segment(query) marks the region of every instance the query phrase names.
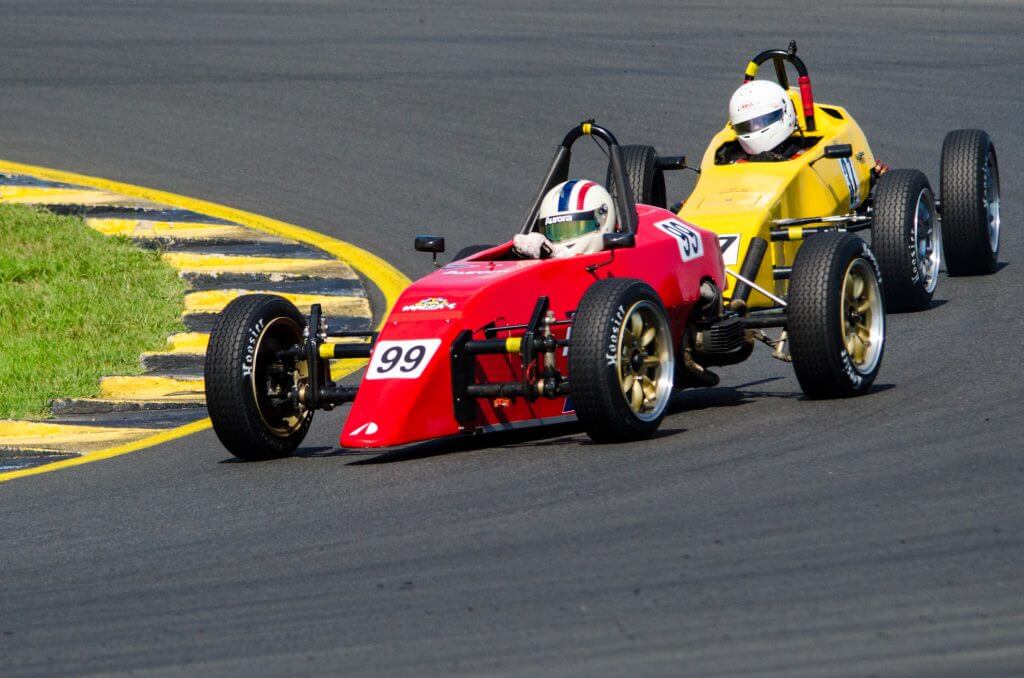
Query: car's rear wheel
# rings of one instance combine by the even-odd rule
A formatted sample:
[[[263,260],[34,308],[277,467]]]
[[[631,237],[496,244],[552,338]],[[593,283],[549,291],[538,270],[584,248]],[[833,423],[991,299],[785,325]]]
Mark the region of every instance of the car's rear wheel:
[[[872,236],[872,248],[878,259],[887,308],[892,311],[915,311],[927,308],[936,288],[941,263],[942,243],[934,196],[926,176],[918,170],[892,170],[881,176],[875,191]]]
[[[674,351],[671,330],[664,306],[653,289],[641,281],[629,279],[605,279],[594,283],[583,296],[574,317],[569,354],[569,375],[576,414],[589,437],[598,442],[626,441],[646,438],[655,432],[663,418],[672,393],[674,369]]]
[[[799,250],[791,275],[787,310],[787,331],[794,370],[803,391],[809,398],[833,398],[857,395],[868,391],[878,373],[884,351],[885,335],[885,308],[879,283],[880,274],[877,261],[866,242],[850,234],[826,233],[813,236]]]
[[[621,147],[627,176],[635,203],[666,208],[666,190],[664,172],[657,168],[658,154],[652,146],[642,145],[627,145]],[[616,191],[610,164],[606,176],[606,187],[614,198]]]
[[[998,163],[993,143],[987,133],[980,129],[956,130],[947,134],[943,144],[941,166],[941,198],[943,238],[947,271],[951,275],[989,274],[996,270],[1000,241],[1000,192]]]
[[[311,423],[313,412],[292,401],[289,393],[306,378],[306,362],[278,356],[280,351],[302,344],[306,320],[292,303],[279,296],[259,294],[239,297],[226,306],[211,333],[206,355],[204,372],[207,406],[215,433],[227,449],[238,458],[249,461],[272,459],[288,455],[301,443]]]

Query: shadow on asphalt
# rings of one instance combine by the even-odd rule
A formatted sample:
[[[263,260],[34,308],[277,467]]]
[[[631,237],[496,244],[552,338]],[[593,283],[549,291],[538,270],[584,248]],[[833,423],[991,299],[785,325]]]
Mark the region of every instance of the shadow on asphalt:
[[[351,461],[348,465],[373,465],[405,462],[437,456],[492,448],[531,448],[555,446],[574,443],[586,446],[596,444],[586,438],[578,422],[506,432],[500,432],[450,438],[420,443]],[[668,414],[720,407],[734,407],[753,402],[755,398],[775,397],[784,398],[801,397],[800,392],[783,392],[748,391],[743,389],[783,379],[775,377],[746,383],[735,387],[719,387],[687,390],[676,393],[669,405]],[[367,453],[336,449],[331,452],[309,454],[310,450],[299,450],[296,456],[316,457],[357,455],[365,457]],[[660,428],[652,438],[663,438],[685,433],[686,428]]]
[[[329,446],[301,447],[289,458],[294,459],[316,459],[334,457],[360,457],[349,462],[348,466],[377,465],[413,461],[438,456],[498,448],[534,448],[551,447],[574,443],[585,446],[598,445],[586,437],[577,421],[511,431],[486,433],[453,437],[413,444],[400,448],[380,451],[343,449]],[[764,398],[795,399],[806,399],[800,391],[748,390],[752,387],[760,386],[785,379],[782,377],[770,377],[730,387],[716,387],[685,390],[674,394],[666,414],[675,414],[714,408],[741,406]],[[662,428],[651,437],[655,439],[673,436],[686,432],[686,428]],[[875,384],[869,394],[875,394],[894,388],[894,384]],[[221,461],[225,464],[246,463],[232,457]]]

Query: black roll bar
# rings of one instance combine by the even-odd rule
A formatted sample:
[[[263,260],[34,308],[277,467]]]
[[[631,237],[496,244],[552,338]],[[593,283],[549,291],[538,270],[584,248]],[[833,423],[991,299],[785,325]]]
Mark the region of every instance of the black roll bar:
[[[567,180],[571,156],[571,147],[582,136],[591,136],[603,142],[608,150],[611,166],[611,173],[616,189],[614,193],[619,232],[636,233],[638,222],[635,202],[629,183],[621,148],[615,136],[608,130],[589,120],[581,123],[568,132],[557,149],[548,172],[521,228],[521,233],[526,234],[534,230],[541,203],[548,192],[558,184]]]

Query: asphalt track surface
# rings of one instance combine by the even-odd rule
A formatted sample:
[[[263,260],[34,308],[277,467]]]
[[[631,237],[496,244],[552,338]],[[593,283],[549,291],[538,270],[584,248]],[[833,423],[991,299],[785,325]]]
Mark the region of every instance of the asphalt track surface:
[[[459,447],[436,445],[384,456],[340,454],[335,442],[345,410],[318,416],[306,446],[293,459],[261,464],[234,463],[209,432],[127,456],[15,481],[0,486],[0,671],[7,675],[106,672],[599,675],[688,674],[1020,674],[1024,668],[1024,434],[1020,297],[1024,276],[1020,205],[1024,10],[1016,3],[844,3],[840,8],[800,3],[563,5],[370,3],[356,7],[296,2],[4,3],[0,25],[0,155],[8,159],[114,178],[221,202],[320,230],[382,254],[413,278],[428,271],[428,260],[410,249],[414,233],[441,232],[453,247],[505,238],[517,227],[559,139],[571,125],[591,115],[629,141],[700,157],[751,54],[798,38],[820,100],[847,105],[865,129],[875,154],[893,166],[922,168],[937,185],[940,144],[947,129],[981,126],[996,139],[1002,170],[1004,267],[993,277],[942,280],[932,310],[892,317],[883,369],[873,394],[846,402],[804,401],[789,368],[762,353],[747,365],[723,369],[720,388],[685,392],[653,441],[621,446],[593,446],[573,427]]]

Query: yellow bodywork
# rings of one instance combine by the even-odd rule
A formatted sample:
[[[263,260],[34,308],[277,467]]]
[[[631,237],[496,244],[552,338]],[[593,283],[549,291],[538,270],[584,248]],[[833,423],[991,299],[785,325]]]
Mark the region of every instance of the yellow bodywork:
[[[792,266],[802,239],[772,242],[771,233],[774,220],[844,215],[867,199],[875,160],[863,132],[843,107],[826,104],[815,104],[816,131],[802,133],[819,141],[797,158],[775,162],[749,162],[733,164],[715,164],[716,152],[725,144],[736,140],[736,135],[728,125],[713,138],[702,159],[700,179],[679,212],[679,216],[692,223],[719,234],[727,269],[739,273],[752,237],[761,237],[770,245],[753,282],[779,296],[786,295],[788,279],[775,279],[774,268]],[[857,188],[852,201],[849,181],[840,160],[822,157],[824,148],[833,144],[852,144],[853,153],[848,162],[856,178]],[[775,303],[754,289],[747,304],[753,308],[771,307]],[[797,91],[789,90],[798,114],[801,131],[806,129]],[[799,236],[799,229],[791,228],[790,237]],[[735,289],[735,279],[730,279],[730,289]]]

